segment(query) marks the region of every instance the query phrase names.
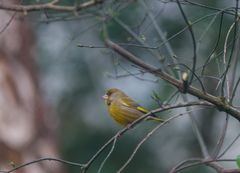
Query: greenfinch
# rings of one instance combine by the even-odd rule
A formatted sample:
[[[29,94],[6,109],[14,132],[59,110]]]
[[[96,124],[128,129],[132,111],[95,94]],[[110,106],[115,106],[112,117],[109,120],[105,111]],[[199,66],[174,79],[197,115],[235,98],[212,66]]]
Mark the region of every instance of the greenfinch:
[[[108,89],[106,93],[103,97],[108,108],[109,113],[114,120],[118,123],[123,126],[125,126],[131,123],[143,115],[149,112],[149,111],[142,107],[132,99],[128,96],[122,91],[116,88],[110,88],[112,89]],[[159,122],[163,122],[163,120],[154,116],[155,115],[152,115],[148,117],[147,116],[146,120],[154,120]]]

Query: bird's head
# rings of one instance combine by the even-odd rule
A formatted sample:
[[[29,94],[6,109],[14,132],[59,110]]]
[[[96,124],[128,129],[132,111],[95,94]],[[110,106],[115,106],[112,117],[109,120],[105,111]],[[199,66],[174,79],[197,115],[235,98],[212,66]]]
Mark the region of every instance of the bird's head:
[[[116,88],[111,88],[109,89],[108,89],[106,93],[103,97],[103,100],[104,98],[106,104],[109,105],[111,104],[111,102],[117,99],[123,97],[121,96],[125,96],[125,93],[122,91]]]

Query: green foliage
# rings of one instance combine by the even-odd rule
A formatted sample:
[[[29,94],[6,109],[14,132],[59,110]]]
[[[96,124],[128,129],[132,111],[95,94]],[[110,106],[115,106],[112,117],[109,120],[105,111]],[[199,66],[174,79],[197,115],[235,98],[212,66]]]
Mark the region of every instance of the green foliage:
[[[236,158],[236,163],[239,168],[240,168],[240,156],[239,154]]]

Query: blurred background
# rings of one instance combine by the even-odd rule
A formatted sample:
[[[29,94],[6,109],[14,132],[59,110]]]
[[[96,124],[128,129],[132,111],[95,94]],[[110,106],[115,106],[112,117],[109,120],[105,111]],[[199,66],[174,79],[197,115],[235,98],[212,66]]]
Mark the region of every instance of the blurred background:
[[[169,100],[177,90],[165,82],[124,60],[117,54],[105,47],[102,30],[105,25],[110,38],[147,62],[160,68],[173,75],[186,70],[180,63],[192,67],[193,48],[189,30],[182,31],[186,26],[176,2],[155,0],[146,1],[125,0],[121,1],[107,0],[102,3],[91,8],[81,10],[75,15],[71,13],[43,10],[28,13],[24,15],[2,10],[0,15],[2,19],[0,40],[1,44],[1,68],[2,110],[1,144],[4,149],[8,148],[9,153],[1,153],[5,156],[2,168],[10,168],[8,164],[12,161],[17,164],[41,157],[55,157],[79,163],[85,163],[96,153],[98,149],[122,128],[112,120],[108,113],[102,97],[107,89],[114,87],[121,89],[143,106],[150,110],[158,108],[162,104],[173,104],[184,101],[179,93]],[[187,1],[181,1],[185,13],[190,23],[194,23],[193,28],[196,37],[197,49],[197,67],[196,74],[200,75],[206,89],[214,95],[219,95],[221,88],[217,85],[223,69],[222,64],[222,52],[226,34],[234,21],[235,0],[220,0],[204,1],[198,0],[192,4]],[[167,172],[177,164],[185,159],[202,157],[201,150],[189,117],[185,115],[174,120],[161,128],[142,146],[124,172],[140,173],[149,172]],[[122,166],[131,154],[136,146],[157,124],[149,122],[143,122],[123,136],[117,141],[114,151],[104,166],[102,172],[106,173],[115,172]],[[194,107],[193,114],[210,154],[214,153],[215,148],[224,125],[226,116],[214,109]],[[223,149],[239,134],[239,122],[230,117]],[[81,168],[67,165],[62,167],[57,164],[53,167],[51,162],[47,167],[72,173],[79,172]],[[96,172],[109,151],[110,146],[94,163],[87,172]],[[239,139],[223,157],[234,159],[239,152]],[[205,166],[197,166],[181,172],[214,172],[214,170]],[[185,108],[162,113],[158,115],[166,119],[174,115],[187,112]],[[69,5],[80,4],[84,2],[80,0],[59,1],[60,5]],[[225,14],[221,20],[221,14],[218,9],[232,9],[232,14]],[[48,2],[44,1],[23,0],[21,4],[32,4]],[[210,54],[211,60],[202,74],[203,65]],[[220,27],[222,35],[216,49],[212,52],[217,41]],[[222,163],[227,167],[236,167],[235,163]],[[200,7],[194,3],[199,3],[215,9]],[[27,150],[27,154],[15,156],[11,153],[22,153]],[[198,99],[187,95],[189,102]],[[192,84],[200,88],[197,80]],[[238,107],[239,103],[235,99],[233,103]],[[3,119],[8,119],[10,114],[12,117],[4,123]],[[38,153],[31,155],[31,150]],[[10,25],[7,23],[14,18]],[[240,95],[237,91],[235,98]],[[21,139],[12,140],[18,137]]]

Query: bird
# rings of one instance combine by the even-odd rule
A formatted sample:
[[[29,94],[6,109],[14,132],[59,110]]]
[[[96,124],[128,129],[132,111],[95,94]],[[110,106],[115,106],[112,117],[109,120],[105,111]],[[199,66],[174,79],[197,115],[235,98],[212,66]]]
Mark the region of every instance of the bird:
[[[104,94],[103,98],[108,108],[108,111],[112,118],[119,124],[123,126],[126,126],[134,121],[143,115],[149,112],[149,111],[141,106],[131,98],[122,91],[119,89],[115,88],[111,88],[107,90],[105,96]],[[164,122],[165,121],[161,119],[152,114],[145,119],[148,120],[152,120],[162,123],[160,122]]]

